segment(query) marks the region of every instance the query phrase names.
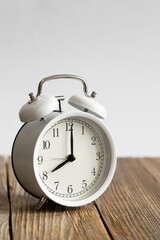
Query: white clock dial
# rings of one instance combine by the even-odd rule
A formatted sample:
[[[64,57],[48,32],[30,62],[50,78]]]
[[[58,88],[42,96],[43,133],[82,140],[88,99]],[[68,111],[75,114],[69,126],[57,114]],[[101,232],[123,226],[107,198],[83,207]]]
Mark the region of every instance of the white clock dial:
[[[72,201],[84,199],[92,195],[101,187],[105,180],[110,167],[110,149],[104,133],[99,126],[92,121],[86,118],[80,117],[71,117],[60,120],[48,128],[44,133],[39,144],[38,151],[35,159],[37,166],[39,178],[43,187],[43,189],[51,195],[64,199]]]

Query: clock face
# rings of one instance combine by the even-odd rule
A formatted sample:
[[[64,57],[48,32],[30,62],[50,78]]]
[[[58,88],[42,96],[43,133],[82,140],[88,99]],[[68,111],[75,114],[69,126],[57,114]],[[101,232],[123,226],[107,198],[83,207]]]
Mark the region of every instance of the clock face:
[[[89,119],[82,117],[71,117],[60,120],[46,128],[38,144],[38,150],[35,157],[37,173],[41,185],[46,194],[52,199],[58,198],[70,201],[82,200],[94,194],[103,185],[109,171],[111,162],[111,153],[109,144],[106,136],[100,127],[94,122]]]

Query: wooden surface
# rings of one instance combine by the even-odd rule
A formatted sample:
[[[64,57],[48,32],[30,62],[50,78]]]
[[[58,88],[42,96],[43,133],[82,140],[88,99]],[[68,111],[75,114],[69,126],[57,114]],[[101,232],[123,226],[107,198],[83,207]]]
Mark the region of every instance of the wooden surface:
[[[93,240],[110,239],[126,240],[131,239],[145,240],[160,239],[160,159],[153,159],[149,158],[139,159],[129,159],[125,158],[118,159],[117,169],[113,180],[106,192],[98,199],[95,202],[82,207],[71,208],[58,205],[50,201],[42,207],[40,211],[36,211],[38,200],[24,191],[17,182],[14,176],[11,166],[10,159],[5,159],[1,156],[0,161],[0,240],[12,239],[17,240],[47,239],[60,240],[70,240],[89,239]]]

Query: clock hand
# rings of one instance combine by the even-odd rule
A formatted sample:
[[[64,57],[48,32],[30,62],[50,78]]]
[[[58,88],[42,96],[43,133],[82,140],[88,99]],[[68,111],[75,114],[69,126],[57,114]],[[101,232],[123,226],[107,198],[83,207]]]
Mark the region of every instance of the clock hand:
[[[69,158],[71,162],[75,160],[76,158],[73,153],[73,122],[71,125],[70,133],[71,131],[70,139],[71,153],[68,157],[68,160]]]
[[[73,162],[76,158],[72,155],[69,155],[66,161],[65,161],[60,164],[55,168],[50,172],[53,172],[57,170],[63,166],[67,163],[69,162]]]
[[[73,154],[73,122],[71,125],[71,132],[70,139],[71,149],[71,153],[68,157],[67,160],[58,165],[57,167],[52,170],[52,172],[53,172],[64,166],[66,163],[71,162],[72,162],[76,159],[74,155]]]
[[[57,170],[63,166],[68,162],[69,162],[69,161],[68,157],[67,160],[58,165],[57,167],[52,170],[52,172],[56,171]]]
[[[70,138],[71,150],[71,155],[73,155],[73,122],[71,125],[71,134]]]

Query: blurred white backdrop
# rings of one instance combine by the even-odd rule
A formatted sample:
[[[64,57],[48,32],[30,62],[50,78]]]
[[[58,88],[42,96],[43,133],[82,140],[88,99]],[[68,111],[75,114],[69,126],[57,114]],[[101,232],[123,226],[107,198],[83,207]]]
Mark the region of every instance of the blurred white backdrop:
[[[97,100],[106,107],[108,114],[106,121],[114,138],[118,156],[160,156],[160,150],[160,0],[136,0],[132,1],[124,0],[83,0],[79,1],[73,0],[50,0],[46,1],[40,0],[30,0],[26,1],[16,0],[0,0],[0,110],[1,114],[0,125],[0,154],[6,155],[10,154],[14,138],[21,125],[18,116],[19,109],[28,99],[28,93],[37,91],[37,85],[42,78],[51,75],[61,73],[70,73],[82,76],[86,79],[89,91],[95,90],[97,94]],[[74,94],[82,94],[81,84],[61,80],[44,85],[43,94],[65,95],[66,99]],[[63,109],[71,110],[72,108],[65,103]]]

